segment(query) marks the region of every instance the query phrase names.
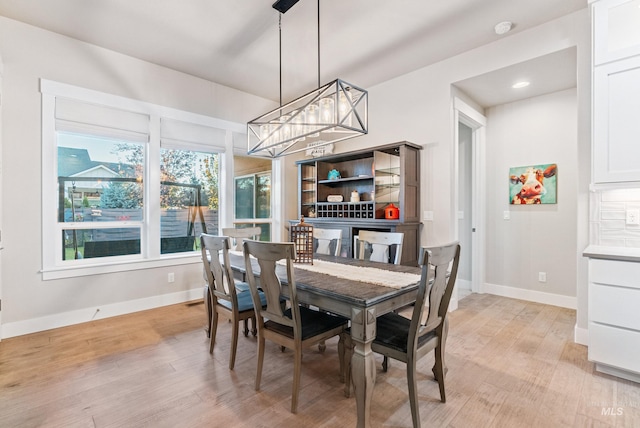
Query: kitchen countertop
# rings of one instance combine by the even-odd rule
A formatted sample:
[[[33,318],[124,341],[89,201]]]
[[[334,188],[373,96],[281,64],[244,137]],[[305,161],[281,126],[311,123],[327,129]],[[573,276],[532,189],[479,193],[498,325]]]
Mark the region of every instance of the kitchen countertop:
[[[591,258],[626,261],[640,262],[640,248],[616,247],[589,245],[583,252],[583,256]]]

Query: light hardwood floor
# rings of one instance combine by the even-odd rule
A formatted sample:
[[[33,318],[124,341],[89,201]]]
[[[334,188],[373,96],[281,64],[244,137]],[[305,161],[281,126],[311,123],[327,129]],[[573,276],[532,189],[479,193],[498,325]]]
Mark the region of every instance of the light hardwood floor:
[[[235,371],[228,370],[230,324],[221,322],[214,354],[210,356],[204,330],[204,309],[201,303],[184,304],[3,340],[0,344],[0,427],[317,427],[355,427],[355,400],[344,398],[338,371],[337,340],[330,341],[323,355],[315,349],[304,352],[299,409],[296,415],[289,413],[293,363],[290,351],[282,353],[276,345],[267,343],[261,392],[254,391],[256,339],[240,337]],[[446,360],[449,370],[446,382],[448,402],[440,403],[437,384],[431,379],[432,355],[419,361],[420,412],[424,427],[640,427],[640,385],[594,372],[593,364],[587,361],[586,347],[572,343],[575,311],[489,295],[472,294],[460,301],[460,308],[451,314]],[[411,427],[404,365],[393,361],[387,374],[378,369],[372,408],[373,427]]]

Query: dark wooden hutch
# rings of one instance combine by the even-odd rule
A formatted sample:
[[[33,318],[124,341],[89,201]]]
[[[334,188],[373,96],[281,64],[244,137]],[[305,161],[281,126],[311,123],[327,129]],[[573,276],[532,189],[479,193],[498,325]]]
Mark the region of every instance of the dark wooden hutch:
[[[306,221],[319,228],[341,228],[343,233],[341,256],[352,257],[353,238],[362,230],[371,230],[404,233],[402,264],[417,265],[417,258],[419,250],[420,220],[420,169],[419,154],[420,146],[405,141],[364,150],[298,161],[298,217],[304,216]],[[399,208],[399,219],[385,219],[384,209],[392,203]],[[354,190],[358,193],[359,202],[350,202]],[[335,178],[335,172],[330,176],[332,170],[339,172],[339,178]]]

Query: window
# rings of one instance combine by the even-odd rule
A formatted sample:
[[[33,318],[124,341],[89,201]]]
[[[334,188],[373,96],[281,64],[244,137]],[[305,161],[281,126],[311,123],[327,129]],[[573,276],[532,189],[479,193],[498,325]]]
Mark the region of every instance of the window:
[[[245,131],[245,125],[233,123],[53,82],[42,80],[43,131],[43,279],[49,279],[139,268],[141,262],[151,267],[199,260],[198,235],[203,232],[218,233],[219,186],[223,160],[222,151]]]
[[[262,228],[261,240],[270,240],[271,232],[270,228],[271,210],[271,171],[247,175],[235,178],[235,212],[236,224],[240,227],[249,227],[258,226]]]
[[[160,200],[161,222],[161,254],[199,250],[199,242],[196,238],[203,232],[217,234],[218,228],[218,220],[219,170],[220,156],[216,153],[208,153],[175,149],[162,149],[160,166],[161,174]]]
[[[234,223],[236,227],[261,227],[262,231],[260,239],[267,242],[272,239],[271,229],[273,220],[272,216],[271,197],[272,171],[272,159],[235,155],[234,160],[234,168],[235,172],[234,183]]]

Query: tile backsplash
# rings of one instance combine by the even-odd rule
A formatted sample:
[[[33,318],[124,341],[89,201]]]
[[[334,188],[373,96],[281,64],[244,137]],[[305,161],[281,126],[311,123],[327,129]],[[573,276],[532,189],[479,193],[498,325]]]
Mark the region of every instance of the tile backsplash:
[[[591,214],[590,219],[590,242],[595,245],[618,247],[640,248],[640,225],[634,225],[626,224],[626,218],[627,210],[640,210],[640,189],[633,189],[600,190],[591,194],[590,203]]]

